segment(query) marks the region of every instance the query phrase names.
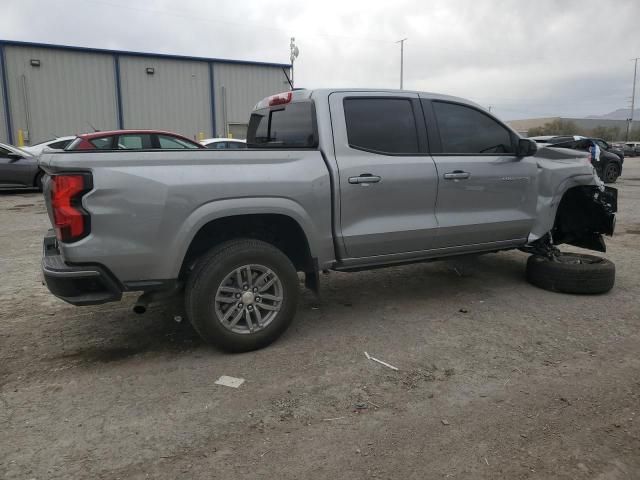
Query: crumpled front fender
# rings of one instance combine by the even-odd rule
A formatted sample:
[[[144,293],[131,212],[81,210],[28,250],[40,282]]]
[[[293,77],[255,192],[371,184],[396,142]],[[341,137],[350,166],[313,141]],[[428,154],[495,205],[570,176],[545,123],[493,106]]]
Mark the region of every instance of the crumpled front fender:
[[[563,196],[557,211],[554,226],[551,232],[554,245],[567,244],[579,247],[603,252],[607,250],[602,235],[611,236],[615,229],[615,223],[617,208],[617,190],[609,187],[581,186],[569,189]]]

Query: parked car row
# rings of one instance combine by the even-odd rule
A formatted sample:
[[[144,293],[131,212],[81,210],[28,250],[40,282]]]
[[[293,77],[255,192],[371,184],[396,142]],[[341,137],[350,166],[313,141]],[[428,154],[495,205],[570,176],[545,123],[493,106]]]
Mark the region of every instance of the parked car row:
[[[584,152],[588,152],[593,143],[597,144],[600,149],[599,159],[591,160],[600,178],[606,183],[614,183],[622,173],[622,168],[625,156],[625,152],[617,146],[610,144],[602,139],[575,135],[571,136],[539,136],[529,138],[540,145],[552,146],[555,148],[567,148]]]
[[[205,139],[198,143],[184,136],[172,132],[156,130],[117,130],[113,131],[100,131],[70,136],[59,137],[33,145],[20,148],[0,143],[0,186],[36,188],[41,189],[42,185],[42,172],[38,165],[38,157],[45,151],[136,150],[161,149],[165,150],[202,149],[234,149],[247,148],[246,141],[241,139],[213,138]]]

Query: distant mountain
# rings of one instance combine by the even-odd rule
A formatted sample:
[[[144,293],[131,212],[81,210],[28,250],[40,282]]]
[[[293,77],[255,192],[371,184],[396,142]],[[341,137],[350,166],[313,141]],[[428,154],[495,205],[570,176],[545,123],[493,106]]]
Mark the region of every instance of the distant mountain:
[[[627,120],[630,116],[631,111],[630,107],[625,109],[618,109],[612,112],[602,115],[594,115],[588,116],[585,118],[594,119],[598,119],[621,120]],[[640,120],[640,109],[635,109],[633,116],[634,120]]]

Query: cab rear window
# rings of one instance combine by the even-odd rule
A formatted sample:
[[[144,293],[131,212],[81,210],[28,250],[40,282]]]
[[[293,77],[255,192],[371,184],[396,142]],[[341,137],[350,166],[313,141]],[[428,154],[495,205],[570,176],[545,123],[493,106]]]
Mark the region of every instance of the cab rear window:
[[[247,145],[251,148],[315,148],[318,144],[318,140],[314,104],[310,102],[297,102],[258,110],[252,113],[249,123],[247,134]]]

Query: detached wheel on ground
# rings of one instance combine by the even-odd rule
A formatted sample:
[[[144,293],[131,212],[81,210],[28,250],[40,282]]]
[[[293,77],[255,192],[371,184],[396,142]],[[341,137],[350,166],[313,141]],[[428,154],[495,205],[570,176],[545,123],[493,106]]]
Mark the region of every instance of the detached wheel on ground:
[[[551,258],[539,255],[533,255],[529,257],[526,269],[527,280],[534,285],[547,290],[558,292],[580,294],[596,294],[608,292],[615,284],[615,266],[611,261],[597,256],[574,253],[561,253]]]
[[[200,259],[188,279],[185,294],[185,305],[188,317],[196,330],[204,340],[223,350],[234,352],[250,351],[269,345],[287,329],[294,317],[298,298],[298,277],[295,267],[287,256],[273,245],[257,240],[243,239],[226,242],[212,249]]]

